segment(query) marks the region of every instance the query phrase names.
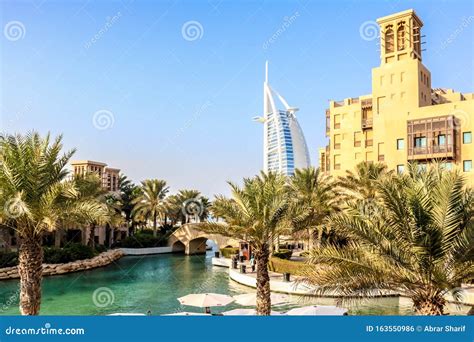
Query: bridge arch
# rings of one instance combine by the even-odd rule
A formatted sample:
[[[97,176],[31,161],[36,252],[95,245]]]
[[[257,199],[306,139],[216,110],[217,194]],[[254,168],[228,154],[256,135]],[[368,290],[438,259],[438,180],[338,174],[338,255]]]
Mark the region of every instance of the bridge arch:
[[[228,246],[238,246],[240,241],[217,234],[210,234],[199,230],[197,224],[191,224],[186,224],[177,229],[170,237],[167,245],[171,246],[173,251],[184,251],[184,253],[188,255],[193,254],[202,254],[206,252],[206,244],[207,240],[211,240],[215,242],[218,249]],[[179,249],[183,246],[184,244],[184,249]]]

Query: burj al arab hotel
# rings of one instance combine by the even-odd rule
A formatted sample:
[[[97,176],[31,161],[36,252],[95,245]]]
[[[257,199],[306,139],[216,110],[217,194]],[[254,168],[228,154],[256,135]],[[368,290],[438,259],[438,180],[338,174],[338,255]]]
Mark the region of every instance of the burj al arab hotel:
[[[264,129],[264,172],[275,172],[290,176],[294,174],[295,169],[302,168],[306,168],[310,166],[310,158],[306,142],[301,128],[296,118],[295,114],[298,108],[290,107],[285,99],[270,87],[268,80],[268,60],[266,64],[264,88],[264,94],[263,117],[255,117],[254,120],[263,123]],[[277,101],[279,101],[279,105],[285,109],[277,108]]]

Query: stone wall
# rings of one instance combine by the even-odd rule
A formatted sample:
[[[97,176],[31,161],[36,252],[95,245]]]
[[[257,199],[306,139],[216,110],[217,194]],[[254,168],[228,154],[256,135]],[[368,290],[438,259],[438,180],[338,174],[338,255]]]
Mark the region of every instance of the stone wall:
[[[43,276],[57,275],[91,269],[108,265],[114,261],[119,259],[124,255],[123,251],[117,249],[101,253],[94,258],[74,261],[69,263],[59,264],[43,264]],[[4,268],[0,269],[0,280],[7,279],[12,279],[19,278],[17,267]]]

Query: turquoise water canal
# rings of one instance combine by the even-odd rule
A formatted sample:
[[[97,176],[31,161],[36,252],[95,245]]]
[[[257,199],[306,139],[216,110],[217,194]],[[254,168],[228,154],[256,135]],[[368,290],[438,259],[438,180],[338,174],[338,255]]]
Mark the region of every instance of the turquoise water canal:
[[[119,312],[145,313],[149,310],[154,315],[184,311],[201,312],[200,308],[181,306],[176,298],[191,293],[213,292],[233,295],[255,291],[253,289],[239,285],[229,279],[226,268],[212,266],[211,261],[212,253],[199,256],[187,256],[174,254],[134,257],[125,257],[107,267],[60,276],[46,277],[43,281],[43,296],[41,308],[41,315],[103,315]],[[356,306],[350,305],[350,314],[375,315],[400,315],[411,314],[410,304],[395,298],[381,298],[365,301]],[[19,314],[18,307],[18,281],[0,281],[0,314],[5,315]],[[274,307],[274,310],[279,311],[298,306],[313,304],[334,304],[334,300],[325,298],[312,298],[308,300],[298,296],[291,296],[288,304]],[[213,313],[240,307],[234,304],[225,307],[213,309]]]

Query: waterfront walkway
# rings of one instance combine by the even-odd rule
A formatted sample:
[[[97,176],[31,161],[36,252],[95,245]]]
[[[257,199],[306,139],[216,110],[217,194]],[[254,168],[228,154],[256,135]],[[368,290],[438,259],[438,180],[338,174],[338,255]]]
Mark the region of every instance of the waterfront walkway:
[[[285,281],[282,274],[269,271],[270,281],[270,291],[275,292],[284,293],[294,295],[298,295],[315,296],[315,287],[310,286],[298,281],[300,279],[295,276],[291,276],[291,281]],[[227,267],[229,270],[229,278],[236,282],[249,287],[256,288],[256,272],[251,272],[250,267],[246,264],[248,272],[242,273],[237,269],[231,269],[231,260],[224,258],[213,258],[212,263],[215,266]],[[474,286],[464,286],[464,300],[458,304],[474,305]],[[390,291],[386,291],[374,297],[400,297],[400,294]],[[452,296],[448,295],[445,298],[452,303],[457,303]],[[336,293],[323,296],[326,297],[341,297]]]

